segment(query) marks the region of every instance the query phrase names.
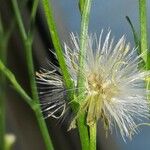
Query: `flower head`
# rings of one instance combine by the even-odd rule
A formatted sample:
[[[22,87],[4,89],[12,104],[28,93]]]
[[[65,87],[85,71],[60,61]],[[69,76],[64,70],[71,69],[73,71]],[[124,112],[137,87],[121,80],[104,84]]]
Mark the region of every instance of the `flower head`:
[[[79,38],[73,34],[71,34],[71,38],[72,48],[71,48],[65,44],[64,48],[65,50],[64,54],[66,59],[66,63],[72,79],[74,83],[75,89],[81,89],[82,92],[76,95],[76,99],[77,99],[80,106],[69,128],[75,128],[76,121],[82,112],[87,112],[86,123],[90,126],[99,120],[103,120],[106,131],[108,129],[112,130],[113,126],[119,128],[121,134],[124,139],[125,136],[130,137],[130,131],[137,132],[135,127],[137,121],[141,121],[142,118],[147,118],[149,115],[148,109],[147,94],[148,92],[145,87],[145,80],[150,74],[150,72],[146,71],[142,71],[139,69],[139,65],[142,61],[141,56],[137,56],[136,49],[130,49],[130,44],[126,44],[124,35],[115,45],[114,40],[110,38],[110,31],[107,35],[105,39],[102,38],[102,31],[99,39],[94,35],[88,36],[86,43],[86,54],[84,58],[83,57],[85,63],[81,70],[79,66]],[[49,99],[51,106],[47,106],[48,110],[52,115],[60,109],[64,110],[65,100],[64,93],[65,89],[62,77],[54,72],[60,70],[53,66],[54,70],[50,72],[48,71],[42,72],[38,74],[38,77],[43,84],[47,84],[53,87],[55,90],[51,90],[48,96],[51,100]],[[82,76],[84,84],[83,83],[82,87],[77,86],[78,74],[79,70]],[[55,107],[58,109],[53,109]]]

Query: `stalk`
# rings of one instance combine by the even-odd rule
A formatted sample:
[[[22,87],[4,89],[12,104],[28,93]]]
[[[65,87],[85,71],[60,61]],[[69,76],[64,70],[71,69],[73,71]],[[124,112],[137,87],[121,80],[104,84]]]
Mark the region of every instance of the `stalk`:
[[[79,63],[79,67],[78,82],[78,87],[81,87],[84,86],[84,80],[82,76],[82,71],[84,67],[86,52],[86,45],[88,33],[88,28],[89,22],[90,12],[92,1],[93,0],[85,0],[84,2],[83,11],[82,9],[81,23],[80,40],[80,46]],[[89,143],[93,142],[91,138],[89,140],[88,129],[88,128],[85,122],[86,118],[86,114],[85,113],[81,115],[78,120],[79,133],[82,146],[82,149],[85,150],[89,149]],[[78,93],[79,96],[81,92],[82,94],[82,90],[79,88]],[[80,101],[84,99],[85,98],[77,100]],[[92,147],[95,148],[97,147]],[[95,150],[94,148],[93,150]],[[96,138],[95,139],[96,141]]]
[[[4,141],[5,135],[5,79],[1,72],[0,73],[0,93],[1,91],[0,96],[0,150],[3,150],[5,146],[5,139]],[[5,56],[6,50],[6,43],[3,39],[3,29],[1,19],[0,21],[0,57],[2,60],[2,61],[6,63],[6,56],[5,58],[6,54]]]
[[[6,80],[4,75],[0,72],[0,93],[1,91],[0,96],[0,150],[4,150],[5,148],[5,142],[6,144],[5,137],[5,110],[6,104],[5,106],[6,92]],[[7,61],[7,48],[8,42],[14,26],[14,22],[12,21],[11,23],[8,31],[4,31],[4,29],[2,24],[1,15],[0,18],[0,58],[3,62],[5,65]]]
[[[56,25],[54,20],[52,8],[50,0],[42,0],[43,4],[43,6],[46,18],[48,25],[49,31],[51,35],[54,47],[55,48],[58,60],[61,70],[64,80],[66,88],[69,89],[73,87],[73,85],[70,74],[69,74],[65,61],[62,48],[60,40],[57,32]]]
[[[96,137],[97,133],[96,130],[97,128],[96,123],[92,125],[91,124],[89,131],[90,129],[90,150],[96,150]]]
[[[33,101],[32,100],[28,95],[23,89],[17,81],[14,75],[4,64],[1,60],[0,58],[0,73],[1,71],[10,82],[11,82],[15,89],[21,96],[29,106],[32,106],[33,105]]]
[[[143,58],[145,62],[146,66],[146,70],[150,70],[150,55],[148,51],[148,42],[147,27],[147,11],[146,0],[139,0],[139,11],[140,27],[141,43],[141,53],[144,53]],[[146,87],[149,91],[150,87],[150,79],[148,78],[146,82]],[[150,99],[150,95],[148,95],[148,100]]]
[[[54,47],[56,51],[57,56],[60,66],[61,70],[64,80],[65,84],[68,90],[69,89],[73,87],[73,86],[69,73],[67,67],[65,63],[65,60],[63,54],[62,48],[60,42],[61,44],[57,31],[56,26],[53,15],[51,3],[47,0],[43,0],[43,4],[46,17],[50,33],[53,41]],[[85,124],[85,116],[83,113],[80,118],[79,118],[77,122],[78,126],[79,133],[81,142],[81,145],[83,150],[87,150],[89,147],[89,141],[88,128]],[[85,9],[86,10],[82,13],[84,14],[83,17],[81,28],[82,34],[82,40],[81,45],[83,50],[84,48],[85,41],[83,39],[85,38],[87,27],[88,29],[88,16],[89,12],[90,4],[91,1],[87,1]],[[73,93],[72,92],[71,97],[73,97]],[[74,109],[72,105],[73,111]]]
[[[4,150],[5,144],[4,138],[5,136],[5,96],[4,89],[3,91],[1,86],[0,90],[1,88],[0,101],[0,150]],[[5,85],[1,82],[3,82],[2,79],[3,80],[1,75],[1,80],[0,82],[2,86]]]
[[[49,134],[47,134],[47,127],[46,129],[45,124],[42,113],[41,112],[39,105],[34,102],[23,89],[19,84],[16,79],[12,72],[7,68],[5,66],[0,59],[0,70],[8,79],[12,84],[17,92],[18,92],[26,103],[28,103],[28,105],[32,108],[35,113],[38,123],[40,127],[41,132],[43,136],[44,140],[45,141],[47,150],[53,150],[53,147],[51,142],[49,142]]]
[[[139,13],[140,25],[140,29],[141,43],[140,48],[141,46],[141,53],[144,53],[143,58],[146,64],[146,69],[149,70],[150,68],[150,64],[149,60],[150,58],[148,56],[148,42],[147,27],[147,13],[146,0],[139,0]]]
[[[21,14],[19,10],[17,1],[16,0],[12,0],[12,4],[14,12],[15,12],[16,19],[20,32],[25,49],[26,55],[26,60],[28,69],[30,84],[32,96],[34,102],[32,106],[36,116],[36,118],[38,122],[45,144],[47,150],[53,150],[53,146],[49,134],[47,127],[42,114],[41,109],[42,108],[36,106],[39,105],[40,102],[39,101],[37,89],[35,78],[34,70],[34,66],[33,62],[32,53],[33,35],[33,32],[30,30],[29,29],[29,34],[27,35],[25,30],[21,16]],[[38,0],[35,0],[33,3],[33,5],[31,15],[31,25],[33,22],[34,23],[36,12],[38,5]],[[31,30],[31,27],[32,25],[30,27]]]
[[[35,78],[34,73],[33,61],[32,56],[32,40],[28,37],[30,36],[27,36],[23,23],[20,12],[18,6],[17,0],[12,0],[12,3],[16,18],[17,23],[19,27],[20,32],[24,46],[25,47],[26,57],[27,66],[28,70],[30,83],[32,95],[34,100],[38,101],[36,100],[38,100],[38,95],[37,91]]]

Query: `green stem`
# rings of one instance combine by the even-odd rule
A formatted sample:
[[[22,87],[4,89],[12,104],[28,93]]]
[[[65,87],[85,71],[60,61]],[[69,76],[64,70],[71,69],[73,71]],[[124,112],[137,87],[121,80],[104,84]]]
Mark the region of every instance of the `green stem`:
[[[36,115],[37,120],[43,137],[45,144],[47,150],[53,150],[53,147],[46,124],[42,114],[41,109],[42,108],[38,107],[35,106],[39,104],[39,101],[37,89],[35,78],[34,70],[34,66],[33,62],[32,53],[33,35],[33,33],[31,30],[27,36],[23,22],[21,16],[21,14],[19,10],[18,5],[16,0],[12,0],[12,3],[16,18],[16,20],[18,24],[20,32],[22,38],[26,53],[26,58],[28,70],[30,82],[31,89],[32,95],[32,99],[33,97],[34,102],[32,106],[32,108],[36,107],[36,109],[33,109]],[[31,22],[35,20],[35,16],[38,5],[38,0],[34,1],[31,14]]]
[[[32,99],[31,99],[19,84],[16,79],[12,72],[8,69],[7,69],[1,60],[0,61],[0,72],[2,72],[8,79],[12,84],[17,92],[20,94],[27,104],[28,103],[31,107],[33,104]]]
[[[2,73],[0,71],[0,150],[4,150],[5,144],[5,79]],[[0,57],[4,63],[5,61],[5,56],[2,54],[5,53],[6,49],[6,46],[3,40],[1,38],[0,43]]]
[[[25,100],[25,102],[29,104],[29,105],[33,110],[35,113],[38,123],[40,127],[41,132],[44,140],[45,141],[47,150],[53,150],[53,147],[50,139],[49,138],[48,130],[47,129],[42,113],[40,109],[40,106],[32,100],[19,84],[15,78],[15,77],[11,71],[5,67],[1,60],[0,61],[0,70],[3,74],[4,72],[4,74],[12,84],[18,93],[22,96],[23,100]]]
[[[96,122],[95,124],[90,126],[89,129],[90,127],[89,131],[90,129],[90,150],[96,150],[96,134],[97,136],[96,128],[97,130]]]
[[[3,150],[5,146],[5,140],[4,142],[5,132],[5,103],[4,98],[5,100],[5,95],[4,91],[5,92],[3,87],[4,85],[4,77],[0,72],[0,92],[1,90],[0,95],[0,150]],[[4,62],[3,58],[4,56],[3,54],[5,50],[6,50],[4,45],[5,45],[3,42],[3,36],[4,32],[2,23],[1,16],[0,17],[0,57]]]
[[[4,31],[2,23],[1,14],[0,15],[0,35],[3,35]]]
[[[29,34],[28,34],[26,42],[23,43],[25,43],[26,57],[26,61],[27,63],[29,76],[31,89],[32,93],[33,100],[37,103],[39,103],[39,99],[38,94],[36,82],[35,78],[33,58],[32,53],[33,37],[33,31],[30,30]],[[31,20],[30,22],[34,24],[35,20],[36,13],[39,1],[40,0],[34,0],[31,13]]]
[[[33,6],[31,12],[31,21],[29,22],[32,22],[32,19],[34,23],[36,15],[36,14],[39,2],[39,0],[34,0],[33,2]]]
[[[62,74],[64,79],[65,84],[67,88],[67,89],[72,88],[73,85],[68,71],[67,66],[66,66],[64,57],[62,49],[57,31],[55,22],[53,16],[52,7],[48,0],[43,0],[43,4],[46,17],[50,33],[53,41],[54,47],[56,51],[57,56],[60,66]],[[89,146],[88,129],[86,125],[85,124],[85,117],[83,114],[77,122],[78,122],[79,133],[81,141],[82,148],[83,150],[87,150]],[[72,95],[71,96],[72,98]],[[73,109],[73,106],[72,107]]]
[[[5,104],[6,94],[6,84],[5,77],[0,71],[0,93],[1,91],[0,96],[0,150],[4,150],[5,148],[5,142],[6,144],[5,139],[6,141],[5,136],[5,108],[6,108]],[[9,31],[4,31],[4,29],[2,24],[1,15],[0,18],[0,58],[5,65],[7,62],[7,47],[10,36],[13,30],[14,24],[14,22],[12,21],[8,30]]]
[[[5,144],[5,139],[4,141],[5,133],[5,94],[3,89],[2,91],[2,87],[0,87],[1,91],[0,98],[0,150],[4,150]],[[2,81],[0,81],[0,82],[3,87]]]
[[[147,29],[147,13],[146,0],[139,0],[139,13],[140,23],[140,27],[141,43],[141,53],[145,52],[144,53],[143,58],[146,64],[146,70],[150,70],[150,56],[148,50],[148,37],[147,32],[148,34]],[[150,89],[150,81],[148,80],[147,79],[146,88],[149,89]],[[148,100],[150,100],[150,95],[148,95]]]
[[[25,42],[27,38],[27,35],[23,24],[19,9],[18,5],[17,0],[11,0],[12,4],[16,19],[17,23],[18,24],[20,33],[23,40]]]
[[[16,18],[17,23],[19,27],[20,33],[22,38],[26,53],[26,59],[28,70],[30,82],[31,90],[33,99],[37,101],[38,101],[38,94],[36,84],[34,72],[34,68],[32,56],[32,40],[27,36],[24,25],[23,24],[23,23],[19,9],[17,2],[17,0],[12,0],[12,3]]]
[[[93,0],[86,0],[84,6],[82,17],[81,24],[80,42],[80,47],[79,62],[79,69],[80,67],[78,78],[78,87],[82,87],[83,83],[83,80],[82,73],[81,73],[84,67],[85,59],[86,51],[86,47],[88,32],[88,28],[89,22],[90,12],[92,1]],[[79,90],[78,92],[80,93],[83,92]]]
[[[64,56],[61,45],[60,42],[61,44],[57,31],[56,26],[53,15],[52,7],[50,1],[51,0],[42,0],[43,4],[43,9],[44,7],[45,14],[49,29],[49,31],[51,35],[55,50],[56,50],[56,52],[58,60],[61,70],[64,80],[65,84],[67,89],[69,89],[73,87],[73,84],[69,73],[65,62]]]
[[[86,118],[85,116],[87,115],[84,113],[82,114],[81,114],[79,118],[77,120],[77,125],[79,133],[81,144],[82,150],[88,150],[89,148],[89,138],[88,127],[85,122]]]
[[[31,11],[30,22],[28,36],[28,40],[29,38],[32,43],[33,35],[34,31],[35,23],[36,14],[39,2],[39,0],[34,0],[33,3],[32,10]]]
[[[47,150],[54,150],[53,145],[53,144],[50,139],[50,136],[49,136],[47,128],[44,120],[43,115],[40,109],[38,107],[37,111],[35,108],[36,111],[35,112],[38,123],[40,127],[41,132],[43,136],[44,142],[45,140],[46,145],[45,145]]]
[[[89,21],[90,12],[92,1],[93,0],[86,0],[84,3],[84,5],[82,13],[81,27],[80,40],[80,47],[79,62],[79,66],[80,70],[79,68],[78,81],[78,87],[82,87],[84,83],[84,80],[82,76],[82,71],[84,67],[86,52],[86,45],[88,33],[88,29]],[[89,149],[89,141],[88,128],[86,124],[85,123],[86,118],[86,114],[84,114],[80,116],[78,120],[79,133],[82,146],[82,149],[85,150]],[[82,90],[78,90],[78,94],[79,96],[81,92],[82,94]],[[83,97],[83,99],[79,99],[78,101],[80,101],[84,99]]]
[[[26,59],[28,70],[29,77],[31,89],[33,100],[37,102],[35,103],[39,103],[39,101],[37,89],[35,78],[34,69],[33,61],[32,56],[32,41],[29,39],[28,38],[25,44],[26,55]]]
[[[148,54],[148,43],[147,39],[148,41],[147,37],[148,39],[147,32],[147,13],[146,0],[139,0],[139,12],[140,24],[140,28],[141,42],[141,46],[140,44],[141,48],[141,53],[144,53],[143,58],[146,63],[146,67],[149,71],[150,68]]]

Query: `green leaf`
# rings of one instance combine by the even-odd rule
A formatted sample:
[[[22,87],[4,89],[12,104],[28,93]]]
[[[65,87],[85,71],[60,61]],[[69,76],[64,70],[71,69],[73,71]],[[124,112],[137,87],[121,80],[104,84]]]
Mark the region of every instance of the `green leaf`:
[[[131,28],[133,36],[134,36],[134,41],[137,48],[138,46],[138,53],[141,54],[140,41],[136,31],[129,17],[127,16],[126,15],[126,20],[127,20]]]
[[[138,47],[137,51],[139,55],[141,54],[141,50],[140,41],[137,33],[129,17],[127,16],[126,15],[126,20],[127,20],[131,28],[134,39],[135,46]],[[140,59],[142,60],[140,64],[139,62],[138,68],[141,70],[145,70],[146,69],[146,65],[143,58]]]

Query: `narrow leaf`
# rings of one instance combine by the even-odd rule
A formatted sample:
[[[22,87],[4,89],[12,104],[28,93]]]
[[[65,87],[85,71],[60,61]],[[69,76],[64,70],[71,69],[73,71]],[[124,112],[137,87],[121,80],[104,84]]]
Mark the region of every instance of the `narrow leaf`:
[[[126,15],[126,20],[127,20],[131,28],[133,36],[134,36],[134,41],[137,48],[138,46],[138,53],[141,54],[140,43],[137,33],[135,30],[135,29],[129,17],[127,16]]]

